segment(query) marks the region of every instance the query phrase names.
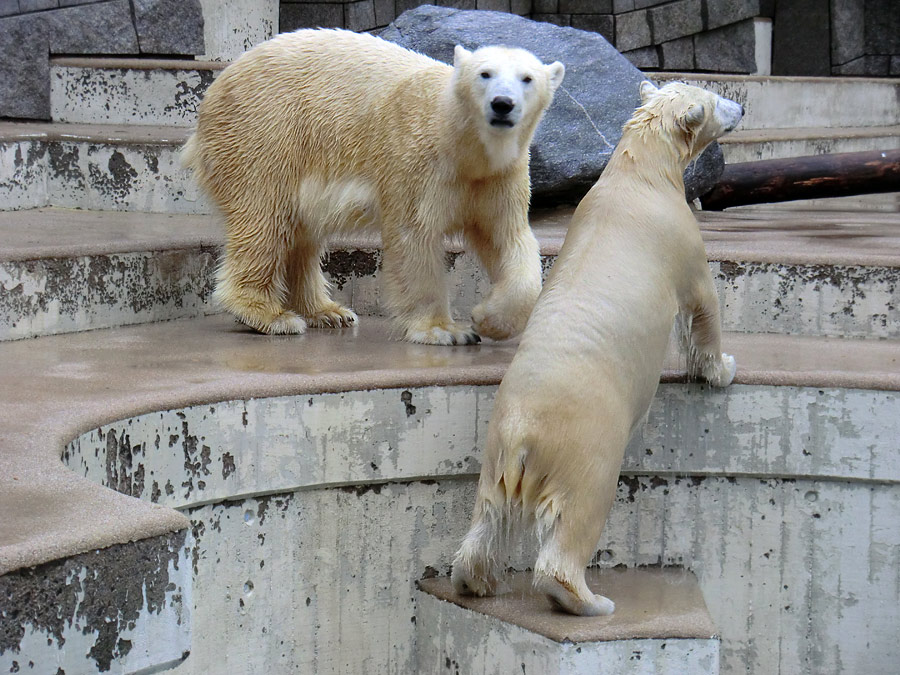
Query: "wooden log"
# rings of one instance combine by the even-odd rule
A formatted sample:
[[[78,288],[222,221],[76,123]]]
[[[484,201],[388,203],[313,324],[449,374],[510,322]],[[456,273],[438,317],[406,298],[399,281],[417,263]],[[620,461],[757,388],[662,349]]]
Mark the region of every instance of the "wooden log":
[[[887,192],[900,192],[900,149],[892,150],[820,155],[758,161],[726,165],[719,182],[710,192],[700,198],[703,210],[721,210],[732,206]]]

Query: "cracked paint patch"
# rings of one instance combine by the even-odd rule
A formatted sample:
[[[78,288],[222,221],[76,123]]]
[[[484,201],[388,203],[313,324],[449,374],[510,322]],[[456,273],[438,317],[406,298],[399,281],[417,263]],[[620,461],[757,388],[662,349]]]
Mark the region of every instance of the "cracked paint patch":
[[[190,543],[184,531],[98,550],[0,576],[0,651],[0,671],[16,672],[13,664],[33,663],[34,672],[58,672],[57,667],[73,672],[131,672],[179,663],[190,648],[191,622],[191,578],[187,560]]]

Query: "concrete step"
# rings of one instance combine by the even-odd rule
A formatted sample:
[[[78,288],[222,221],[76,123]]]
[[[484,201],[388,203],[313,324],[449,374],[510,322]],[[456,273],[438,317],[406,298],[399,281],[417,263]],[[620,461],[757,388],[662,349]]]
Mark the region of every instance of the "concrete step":
[[[281,672],[408,673],[417,672],[418,579],[446,575],[469,518],[494,391],[515,351],[509,343],[440,349],[394,342],[384,322],[372,318],[353,331],[314,330],[299,339],[254,336],[220,316],[0,344],[0,512],[15,515],[0,522],[0,583],[16,573],[97,550],[191,528],[186,568],[192,573],[191,653],[174,672],[183,675],[217,672],[266,673]],[[680,566],[695,573],[721,640],[722,673],[821,673],[889,672],[900,657],[900,606],[893,553],[900,507],[900,467],[894,441],[899,435],[900,341],[727,334],[724,347],[738,358],[735,384],[721,391],[683,382],[678,357],[670,356],[646,425],[627,448],[617,495],[595,562],[596,567]],[[57,640],[43,659],[36,670],[69,669]],[[520,571],[533,563],[534,550],[527,544],[514,552],[509,564]],[[0,644],[0,660],[22,653],[17,636]],[[119,623],[103,634],[118,645]],[[518,657],[503,672],[521,669]]]
[[[53,121],[87,123],[191,126],[195,122],[197,105],[211,82],[227,63],[162,59],[131,59],[100,57],[59,57],[51,60],[51,107]],[[881,127],[900,125],[900,108],[896,103],[900,94],[900,80],[883,78],[855,78],[773,77],[684,73],[654,73],[649,76],[658,83],[678,80],[713,90],[744,105],[745,116],[741,123],[741,130],[802,128]]]
[[[746,130],[740,128],[719,140],[727,163],[733,163],[814,155],[872,150],[887,150],[900,148],[900,126],[861,127],[752,129]]]
[[[743,105],[746,112],[738,129],[745,131],[762,129],[887,127],[900,125],[900,107],[896,104],[900,96],[900,79],[877,78],[753,76],[686,73],[653,73],[649,75],[655,82],[682,81],[714,91]]]
[[[210,84],[227,63],[219,61],[203,61],[148,59],[66,57],[51,59],[50,86],[51,120],[58,122],[125,125],[161,125],[189,127],[195,124],[198,105]]]
[[[0,341],[202,315],[218,311],[210,301],[222,238],[221,227],[213,217],[44,209],[0,213],[0,289]],[[884,211],[760,208],[732,209],[724,213],[700,212],[698,217],[719,294],[726,331],[900,338],[900,212]],[[337,299],[353,307],[362,317],[385,315],[380,275],[381,253],[378,236],[361,235],[334,241],[323,265]],[[458,316],[466,317],[489,289],[477,259],[450,241],[452,304]],[[545,271],[549,271],[562,243],[571,211],[565,209],[533,214],[532,225],[541,243]]]
[[[126,125],[0,122],[0,211],[48,206],[94,210],[136,211],[153,213],[198,214],[210,213],[211,209],[188,172],[179,165],[178,152],[191,131],[183,127],[159,125]],[[833,152],[900,148],[900,126],[836,129],[776,129],[737,131],[722,139],[722,148],[728,163]]]
[[[0,209],[7,210],[46,206],[99,210],[133,211],[159,213],[206,213],[210,210],[186,170],[181,168],[177,155],[189,133],[187,129],[161,126],[121,126],[76,124],[0,122]]]
[[[583,618],[561,615],[545,596],[532,590],[530,573],[516,573],[507,580],[509,592],[493,598],[458,597],[447,577],[424,579],[417,585],[417,673],[439,675],[450,671],[501,675],[511,672],[510,665],[518,662],[522,672],[555,675],[607,674],[612,675],[719,675],[719,639],[694,575],[679,568],[591,570],[587,581],[592,590],[610,597],[617,605],[612,616]]]

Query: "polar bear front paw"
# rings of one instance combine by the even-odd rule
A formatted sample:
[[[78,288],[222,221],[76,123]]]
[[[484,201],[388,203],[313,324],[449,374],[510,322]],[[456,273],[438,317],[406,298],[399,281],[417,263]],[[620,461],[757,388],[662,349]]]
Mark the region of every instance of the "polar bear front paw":
[[[241,321],[249,325],[260,332],[271,335],[297,335],[305,333],[307,328],[307,324],[303,318],[290,311],[283,312],[266,325],[255,325],[242,318]]]
[[[505,316],[493,314],[488,314],[483,305],[479,305],[472,311],[472,319],[475,329],[479,334],[494,340],[505,340],[519,333],[524,323],[520,321],[511,321]]]
[[[435,326],[421,330],[409,330],[406,336],[407,340],[415,343],[447,346],[458,345],[470,345],[479,343],[482,339],[470,327],[452,323],[445,327]]]
[[[352,326],[358,324],[358,316],[350,309],[342,306],[336,303],[332,303],[305,317],[309,326],[321,328],[342,328]]]
[[[707,380],[710,385],[717,387],[724,387],[729,385],[733,381],[736,371],[736,362],[734,357],[722,352],[721,359],[715,372]]]
[[[498,297],[494,293],[486,300],[475,306],[472,312],[472,321],[476,331],[481,335],[494,340],[503,340],[511,338],[521,333],[524,329],[540,291],[540,283],[535,288]]]

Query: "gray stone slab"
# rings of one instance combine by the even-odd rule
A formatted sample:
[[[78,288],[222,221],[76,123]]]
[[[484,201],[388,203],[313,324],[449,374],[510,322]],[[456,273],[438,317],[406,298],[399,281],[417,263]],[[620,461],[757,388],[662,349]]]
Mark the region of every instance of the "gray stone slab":
[[[64,8],[43,14],[48,25],[50,52],[54,54],[135,54],[139,52],[138,39],[132,19],[131,6],[129,0],[110,0],[112,1]]]
[[[613,43],[615,36],[615,20],[613,14],[573,14],[571,17],[571,26],[578,29],[595,32],[601,34],[608,42]]]
[[[137,32],[140,51],[145,54],[164,54],[199,55],[204,53],[204,18],[199,0],[133,0],[134,20]]]
[[[650,45],[653,41],[649,21],[649,13],[646,9],[617,15],[616,20],[616,48],[623,52]]]
[[[510,0],[510,9],[511,13],[522,16],[530,15],[532,12],[532,0]]]
[[[396,16],[394,0],[374,0],[374,6],[376,25],[379,26],[385,26],[395,19]]]
[[[703,13],[701,0],[679,0],[679,1],[650,9],[648,15],[653,44],[659,43],[701,32],[704,28],[702,18]]]
[[[476,0],[476,8],[479,10],[509,12],[510,8],[510,4],[509,0]]]
[[[838,65],[846,63],[861,56],[865,53],[865,38],[864,3],[859,0],[830,0],[830,19],[833,30],[831,36],[831,63]],[[776,23],[780,20],[784,9],[779,2],[776,11]],[[802,5],[808,5],[812,0],[803,0]],[[786,3],[790,8],[798,3]],[[791,25],[803,25],[796,22]],[[821,19],[817,16],[817,23]]]
[[[866,0],[865,25],[866,47],[867,53],[875,55],[895,55],[900,54],[900,4],[895,0]]]
[[[50,72],[48,56],[48,25],[40,15],[25,15],[0,19],[0,117],[36,119],[50,119]]]
[[[559,0],[534,0],[533,7],[533,12],[536,14],[554,14],[559,12]]]
[[[755,32],[753,20],[751,19],[711,31],[704,32],[695,36],[694,40],[696,69],[715,72],[742,73],[752,73],[756,70],[755,47]]]
[[[24,13],[58,8],[58,0],[18,0],[19,12]]]
[[[763,15],[760,0],[711,0],[706,3],[707,9],[707,16],[706,29],[712,29],[720,27],[746,19]],[[791,5],[796,2],[785,3]]]
[[[776,6],[772,38],[772,73],[776,75],[831,76],[832,56],[834,52],[833,39],[836,45],[839,40],[838,34],[852,29],[848,26],[830,25],[828,12],[821,9],[821,2],[817,0],[796,0],[788,3],[780,3]],[[835,7],[842,1],[836,0]]]
[[[603,14],[612,12],[612,0],[559,0],[559,13],[582,14]]]
[[[571,15],[563,14],[533,14],[532,17],[533,20],[552,24],[552,25],[568,27],[571,22]]]
[[[357,2],[352,2],[344,5],[344,27],[349,30],[356,31],[370,30],[377,25],[374,4],[373,0],[361,0]]]
[[[315,27],[344,27],[344,15],[342,5],[326,3],[292,3],[290,4],[282,4],[279,9],[279,32],[289,32],[300,28]]]
[[[660,63],[658,52],[656,46],[649,46],[622,53],[634,66],[643,69],[659,69]]]
[[[889,75],[891,57],[886,55],[866,55],[844,64],[833,66],[832,71],[833,75],[858,76],[885,76]]]
[[[15,15],[19,13],[18,3],[17,0],[0,0],[0,17]]]
[[[577,200],[594,184],[620,137],[623,124],[629,119],[640,102],[638,88],[643,75],[598,34],[526,19],[508,14],[492,12],[467,12],[429,6],[423,6],[403,14],[382,33],[382,37],[445,62],[451,62],[454,44],[475,48],[489,44],[504,44],[531,50],[546,64],[558,59],[567,65],[566,77],[535,136],[531,156],[531,173],[534,203],[541,204]],[[688,187],[689,195],[703,194],[716,182],[722,166],[721,159],[712,154],[715,150],[703,154]]]
[[[694,42],[693,37],[686,37],[659,44],[661,57],[660,64],[661,69],[671,71],[688,71],[694,69]]]

